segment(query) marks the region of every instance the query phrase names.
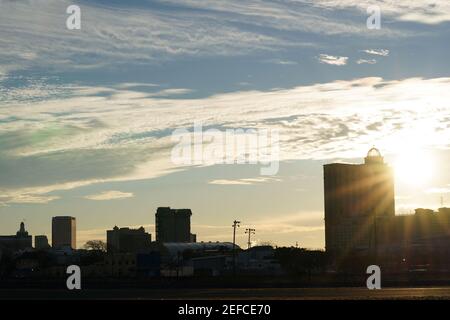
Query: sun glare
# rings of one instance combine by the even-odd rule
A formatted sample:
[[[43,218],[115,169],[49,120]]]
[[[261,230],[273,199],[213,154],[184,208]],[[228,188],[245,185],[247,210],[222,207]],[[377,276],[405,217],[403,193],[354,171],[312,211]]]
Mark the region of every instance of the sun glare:
[[[442,138],[436,131],[436,122],[433,120],[424,120],[420,121],[416,121],[395,134],[388,135],[381,144],[394,155],[393,164],[396,181],[404,185],[417,188],[426,186],[431,183],[436,172],[435,168],[436,164],[430,145]]]
[[[433,175],[433,169],[434,165],[432,157],[428,154],[426,150],[416,149],[418,150],[407,150],[400,152],[395,161],[394,166],[395,173],[396,179],[400,182],[405,183],[411,186],[423,186],[430,182]]]

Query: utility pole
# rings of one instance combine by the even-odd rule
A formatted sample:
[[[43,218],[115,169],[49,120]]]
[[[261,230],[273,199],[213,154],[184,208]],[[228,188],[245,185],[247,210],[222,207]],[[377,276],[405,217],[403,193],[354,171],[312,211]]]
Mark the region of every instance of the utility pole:
[[[245,232],[247,235],[248,233],[248,249],[252,248],[251,247],[251,236],[253,233],[254,235],[256,230],[251,228],[247,228]]]
[[[236,236],[236,227],[239,227],[240,225],[240,221],[235,220],[233,223],[232,228],[233,226],[233,273],[235,276],[236,272]]]

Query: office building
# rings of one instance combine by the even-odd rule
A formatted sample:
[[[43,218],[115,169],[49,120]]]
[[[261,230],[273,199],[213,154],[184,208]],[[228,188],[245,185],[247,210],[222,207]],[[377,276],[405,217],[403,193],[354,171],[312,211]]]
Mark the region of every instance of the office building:
[[[395,215],[394,186],[393,170],[386,164],[380,153],[376,148],[371,148],[368,153],[363,164],[354,164],[336,163],[324,165],[325,230],[325,240],[326,250],[333,255],[344,256],[354,249],[375,249],[379,240],[377,236]]]
[[[172,242],[190,242],[196,238],[191,233],[191,225],[190,220],[192,213],[190,209],[172,209],[169,207],[159,207],[155,215],[156,241],[161,243]]]
[[[47,236],[45,235],[36,235],[35,238],[35,249],[39,250],[43,250],[51,248],[50,247]]]
[[[19,231],[16,232],[16,235],[0,236],[0,249],[6,250],[17,251],[32,248],[32,237],[25,229],[25,223],[21,221]]]
[[[144,251],[150,247],[151,241],[151,234],[145,232],[145,228],[141,227],[137,229],[123,228],[119,228],[116,226],[111,230],[107,230],[107,253],[134,253]]]
[[[56,216],[58,217],[53,217],[52,222],[52,247],[55,249],[63,248],[64,247],[68,248],[76,249],[76,220],[74,217],[66,216]]]

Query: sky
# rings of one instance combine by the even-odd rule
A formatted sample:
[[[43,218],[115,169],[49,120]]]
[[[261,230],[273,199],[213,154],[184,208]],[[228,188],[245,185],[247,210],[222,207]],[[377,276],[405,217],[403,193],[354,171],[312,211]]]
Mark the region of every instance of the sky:
[[[70,215],[77,218],[77,241],[79,247],[88,240],[105,238],[105,230],[116,226],[144,227],[154,236],[154,214],[158,206],[193,209],[192,230],[200,241],[232,241],[232,220],[241,220],[237,241],[242,246],[246,245],[245,227],[256,228],[253,242],[312,248],[324,248],[323,197],[323,164],[335,162],[361,163],[370,147],[376,146],[396,172],[396,214],[407,214],[417,207],[437,208],[450,203],[450,4],[448,0],[398,1],[330,0],[232,0],[76,1],[54,0],[0,0],[0,234],[14,234],[23,219],[30,234],[51,234],[51,216]],[[192,132],[198,123],[219,136],[227,130],[249,130],[279,132],[278,170],[272,175],[261,174],[262,163],[212,163],[203,161],[180,164],[173,160],[177,129]],[[66,25],[68,7],[75,4],[81,9],[81,29],[69,30]],[[380,10],[381,24],[379,29],[368,29],[368,8],[374,3]]]

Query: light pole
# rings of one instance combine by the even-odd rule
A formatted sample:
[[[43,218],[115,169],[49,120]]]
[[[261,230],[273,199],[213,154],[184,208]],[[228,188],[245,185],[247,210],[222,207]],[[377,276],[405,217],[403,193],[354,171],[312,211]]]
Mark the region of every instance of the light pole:
[[[232,228],[233,226],[233,274],[237,273],[236,272],[236,242],[235,240],[236,236],[236,227],[239,227],[240,225],[240,221],[235,220],[233,223]]]
[[[248,249],[252,248],[251,247],[251,236],[253,233],[254,235],[256,230],[251,228],[247,228],[245,232],[247,235],[248,233]]]

